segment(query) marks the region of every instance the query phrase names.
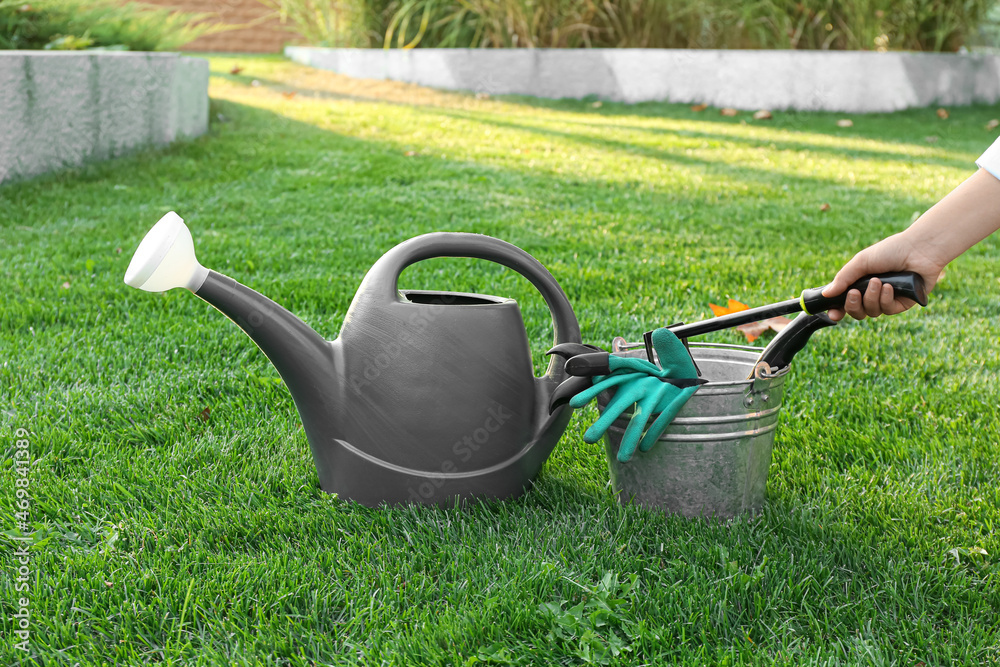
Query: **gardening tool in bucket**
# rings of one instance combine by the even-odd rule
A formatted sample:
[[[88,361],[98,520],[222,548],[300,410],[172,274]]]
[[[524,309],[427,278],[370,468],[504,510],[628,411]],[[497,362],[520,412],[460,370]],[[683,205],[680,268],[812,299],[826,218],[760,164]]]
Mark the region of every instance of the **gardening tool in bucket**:
[[[555,343],[580,342],[579,326],[567,297],[550,273],[536,260],[518,247],[491,237],[461,233],[432,233],[404,241],[381,257],[367,273],[347,313],[338,338],[330,342],[278,304],[226,276],[200,266],[195,256],[191,234],[179,216],[172,212],[163,217],[140,243],[124,277],[127,284],[153,293],[184,286],[235,321],[271,360],[289,389],[302,420],[323,490],[370,506],[408,502],[443,505],[460,498],[505,498],[520,494],[533,480],[565,429],[572,410],[547,410],[552,392],[566,376],[561,360],[553,359],[543,377],[534,377],[527,335],[517,302],[501,297],[445,291],[397,290],[398,277],[407,266],[434,257],[466,257],[492,261],[517,271],[538,289],[552,313]]]
[[[554,393],[553,406],[564,404],[574,396],[596,396],[605,428],[602,432],[612,481],[619,500],[686,516],[714,516],[726,519],[747,511],[757,511],[764,503],[767,474],[782,400],[783,386],[794,356],[803,349],[813,332],[837,324],[820,310],[842,307],[846,294],[830,299],[821,296],[819,287],[793,300],[691,324],[679,324],[645,334],[643,342],[631,343],[616,337],[610,355],[570,345],[558,346],[552,351],[565,357],[570,378]],[[661,364],[657,351],[669,351],[676,357],[678,348],[684,350],[680,339],[796,311],[805,311],[778,333],[766,348],[684,341],[693,361],[691,376],[696,372],[704,383],[692,389],[685,403],[672,406],[671,420],[653,433],[659,418],[648,416],[653,425],[643,437],[642,453],[632,459],[625,447],[635,448],[635,406],[626,410],[614,399],[625,383],[612,387],[614,368]],[[877,276],[894,287],[896,295],[926,306],[926,293],[922,280],[916,273]],[[864,292],[871,275],[849,287]],[[673,383],[692,382],[691,377],[669,378]],[[674,358],[664,369],[678,366]]]

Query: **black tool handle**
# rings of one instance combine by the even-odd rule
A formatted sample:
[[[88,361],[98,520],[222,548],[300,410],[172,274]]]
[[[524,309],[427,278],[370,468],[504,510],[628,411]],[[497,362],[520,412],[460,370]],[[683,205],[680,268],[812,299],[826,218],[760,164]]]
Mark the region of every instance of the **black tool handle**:
[[[927,306],[927,296],[924,282],[921,276],[913,272],[896,272],[867,276],[857,281],[841,294],[831,297],[825,297],[822,293],[826,286],[803,290],[800,299],[803,311],[809,314],[824,312],[834,308],[843,308],[846,300],[847,293],[853,289],[858,289],[863,296],[871,280],[876,277],[884,284],[892,285],[895,298],[908,298],[923,306]]]
[[[609,353],[605,352],[592,352],[573,356],[566,361],[565,370],[571,376],[578,376],[591,377],[599,375],[607,375],[611,373],[609,365],[610,357]]]
[[[838,324],[825,313],[811,315],[801,314],[780,332],[774,338],[762,353],[759,362],[765,362],[772,368],[782,368],[790,364],[794,356],[804,348],[812,335],[812,334],[821,329]]]

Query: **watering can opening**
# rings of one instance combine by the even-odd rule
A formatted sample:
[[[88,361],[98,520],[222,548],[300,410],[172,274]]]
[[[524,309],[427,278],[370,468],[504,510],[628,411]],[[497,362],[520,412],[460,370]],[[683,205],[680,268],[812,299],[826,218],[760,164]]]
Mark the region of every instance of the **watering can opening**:
[[[420,290],[401,290],[402,296],[410,303],[425,305],[447,306],[451,305],[460,306],[471,306],[504,304],[513,302],[512,299],[488,295],[456,292]]]

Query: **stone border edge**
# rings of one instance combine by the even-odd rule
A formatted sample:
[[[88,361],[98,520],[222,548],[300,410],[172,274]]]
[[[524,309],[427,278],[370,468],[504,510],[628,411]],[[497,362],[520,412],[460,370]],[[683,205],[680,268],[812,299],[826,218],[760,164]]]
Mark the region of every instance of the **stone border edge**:
[[[852,112],[886,112],[933,105],[959,106],[1000,101],[1000,56],[983,54],[890,53],[827,51],[616,49],[350,49],[289,46],[284,55],[298,63],[363,79],[388,79],[442,89],[555,98],[592,98],[631,103],[658,101],[750,109]]]
[[[196,137],[207,132],[209,119],[208,85],[209,71],[208,61],[175,53],[11,51],[0,52],[0,133],[0,183],[31,177],[55,170],[123,155],[148,146],[163,146],[179,139]]]

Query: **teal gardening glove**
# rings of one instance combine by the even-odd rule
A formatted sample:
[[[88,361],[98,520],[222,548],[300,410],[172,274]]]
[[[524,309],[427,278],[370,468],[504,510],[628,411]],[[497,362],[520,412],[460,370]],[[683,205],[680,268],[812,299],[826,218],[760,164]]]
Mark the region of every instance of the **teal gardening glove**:
[[[598,420],[584,433],[584,442],[597,443],[613,423],[631,407],[632,413],[616,457],[621,462],[629,462],[637,447],[644,452],[649,451],[689,398],[697,391],[698,385],[679,387],[660,379],[697,379],[697,370],[684,344],[669,329],[661,328],[652,333],[652,343],[661,367],[644,359],[609,355],[608,366],[612,374],[592,377],[592,386],[578,393],[570,399],[569,406],[580,409],[602,392],[613,388],[616,392]],[[647,430],[646,425],[653,415],[657,415]]]

